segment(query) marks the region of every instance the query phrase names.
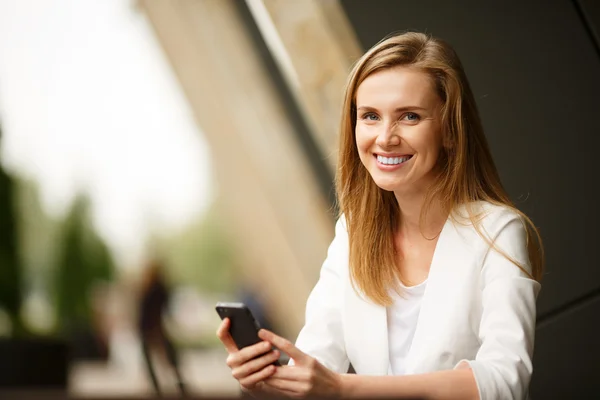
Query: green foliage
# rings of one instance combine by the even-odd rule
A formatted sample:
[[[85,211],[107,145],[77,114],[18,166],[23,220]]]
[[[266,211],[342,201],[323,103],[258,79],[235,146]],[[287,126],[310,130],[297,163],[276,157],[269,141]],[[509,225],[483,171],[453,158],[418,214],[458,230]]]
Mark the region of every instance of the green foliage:
[[[51,216],[43,209],[37,184],[33,181],[20,178],[15,181],[17,229],[19,233],[18,241],[23,277],[23,285],[25,292],[32,290],[39,290],[47,294],[56,263],[57,256],[59,235],[62,221],[55,217]]]
[[[90,292],[95,283],[100,280],[110,280],[114,273],[114,264],[110,253],[103,241],[98,237],[89,220],[89,201],[84,197],[78,197],[75,202],[69,214],[64,222],[61,241],[62,249],[57,266],[55,277],[56,302],[58,323],[60,331],[67,331],[74,327],[89,325],[91,315]]]

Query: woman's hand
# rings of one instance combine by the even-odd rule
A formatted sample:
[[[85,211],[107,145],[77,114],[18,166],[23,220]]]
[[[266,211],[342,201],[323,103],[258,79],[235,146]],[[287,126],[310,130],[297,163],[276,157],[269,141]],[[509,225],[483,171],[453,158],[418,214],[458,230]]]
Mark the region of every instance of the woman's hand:
[[[264,340],[269,342],[294,360],[294,366],[284,366],[276,368],[276,372],[264,381],[266,390],[271,393],[276,393],[294,397],[304,397],[310,395],[333,397],[339,397],[342,389],[341,376],[325,367],[316,360],[302,352],[289,341],[269,331],[262,329],[259,333],[259,337]]]
[[[265,341],[244,348],[239,350],[229,333],[230,321],[226,317],[222,322],[217,331],[217,335],[225,347],[229,354],[226,363],[231,368],[233,377],[239,382],[242,389],[250,392],[260,388],[256,387],[263,381],[274,374],[276,370],[272,363],[279,359],[279,353],[277,350],[271,351],[272,347],[270,343]]]

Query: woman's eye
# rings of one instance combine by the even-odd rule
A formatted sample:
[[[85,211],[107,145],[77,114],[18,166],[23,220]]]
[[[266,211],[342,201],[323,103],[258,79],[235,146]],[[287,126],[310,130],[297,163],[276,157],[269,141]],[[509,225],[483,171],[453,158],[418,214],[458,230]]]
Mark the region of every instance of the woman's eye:
[[[404,119],[408,121],[413,122],[419,121],[420,117],[419,115],[415,113],[409,112],[404,115]]]
[[[362,116],[363,119],[371,121],[376,121],[378,120],[378,116],[376,114],[372,113],[367,113]]]

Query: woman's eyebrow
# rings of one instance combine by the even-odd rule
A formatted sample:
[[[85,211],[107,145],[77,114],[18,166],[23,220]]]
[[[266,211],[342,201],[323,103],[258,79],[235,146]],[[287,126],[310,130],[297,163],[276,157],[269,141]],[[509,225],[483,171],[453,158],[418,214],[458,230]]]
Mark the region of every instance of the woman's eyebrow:
[[[417,106],[402,106],[404,107],[399,107],[394,110],[394,112],[399,112],[413,110],[426,110],[428,109],[423,107]],[[378,111],[376,108],[368,106],[361,106],[357,108],[357,111]]]

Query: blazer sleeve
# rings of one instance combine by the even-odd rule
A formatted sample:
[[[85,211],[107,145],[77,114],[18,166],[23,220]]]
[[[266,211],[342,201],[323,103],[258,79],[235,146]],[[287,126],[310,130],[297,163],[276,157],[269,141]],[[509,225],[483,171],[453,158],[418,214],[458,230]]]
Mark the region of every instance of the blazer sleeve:
[[[534,344],[536,313],[536,299],[540,289],[540,284],[529,277],[513,263],[494,249],[490,249],[485,256],[481,273],[482,313],[479,330],[480,347],[474,360],[464,360],[458,363],[456,368],[464,361],[469,364],[474,374],[481,400],[510,399],[524,399],[528,397],[528,390],[532,372],[532,359]],[[528,256],[526,230],[518,214],[504,212],[494,225],[496,235],[492,238],[496,246],[508,255],[523,264],[530,273],[531,268]]]
[[[346,354],[342,324],[343,280],[343,271],[347,271],[348,249],[348,235],[343,215],[336,223],[335,236],[328,249],[327,256],[321,268],[319,280],[308,297],[305,316],[305,325],[301,330],[296,342],[296,347],[315,358],[326,367],[338,373],[347,373],[349,362]],[[293,359],[289,363],[293,366]]]

